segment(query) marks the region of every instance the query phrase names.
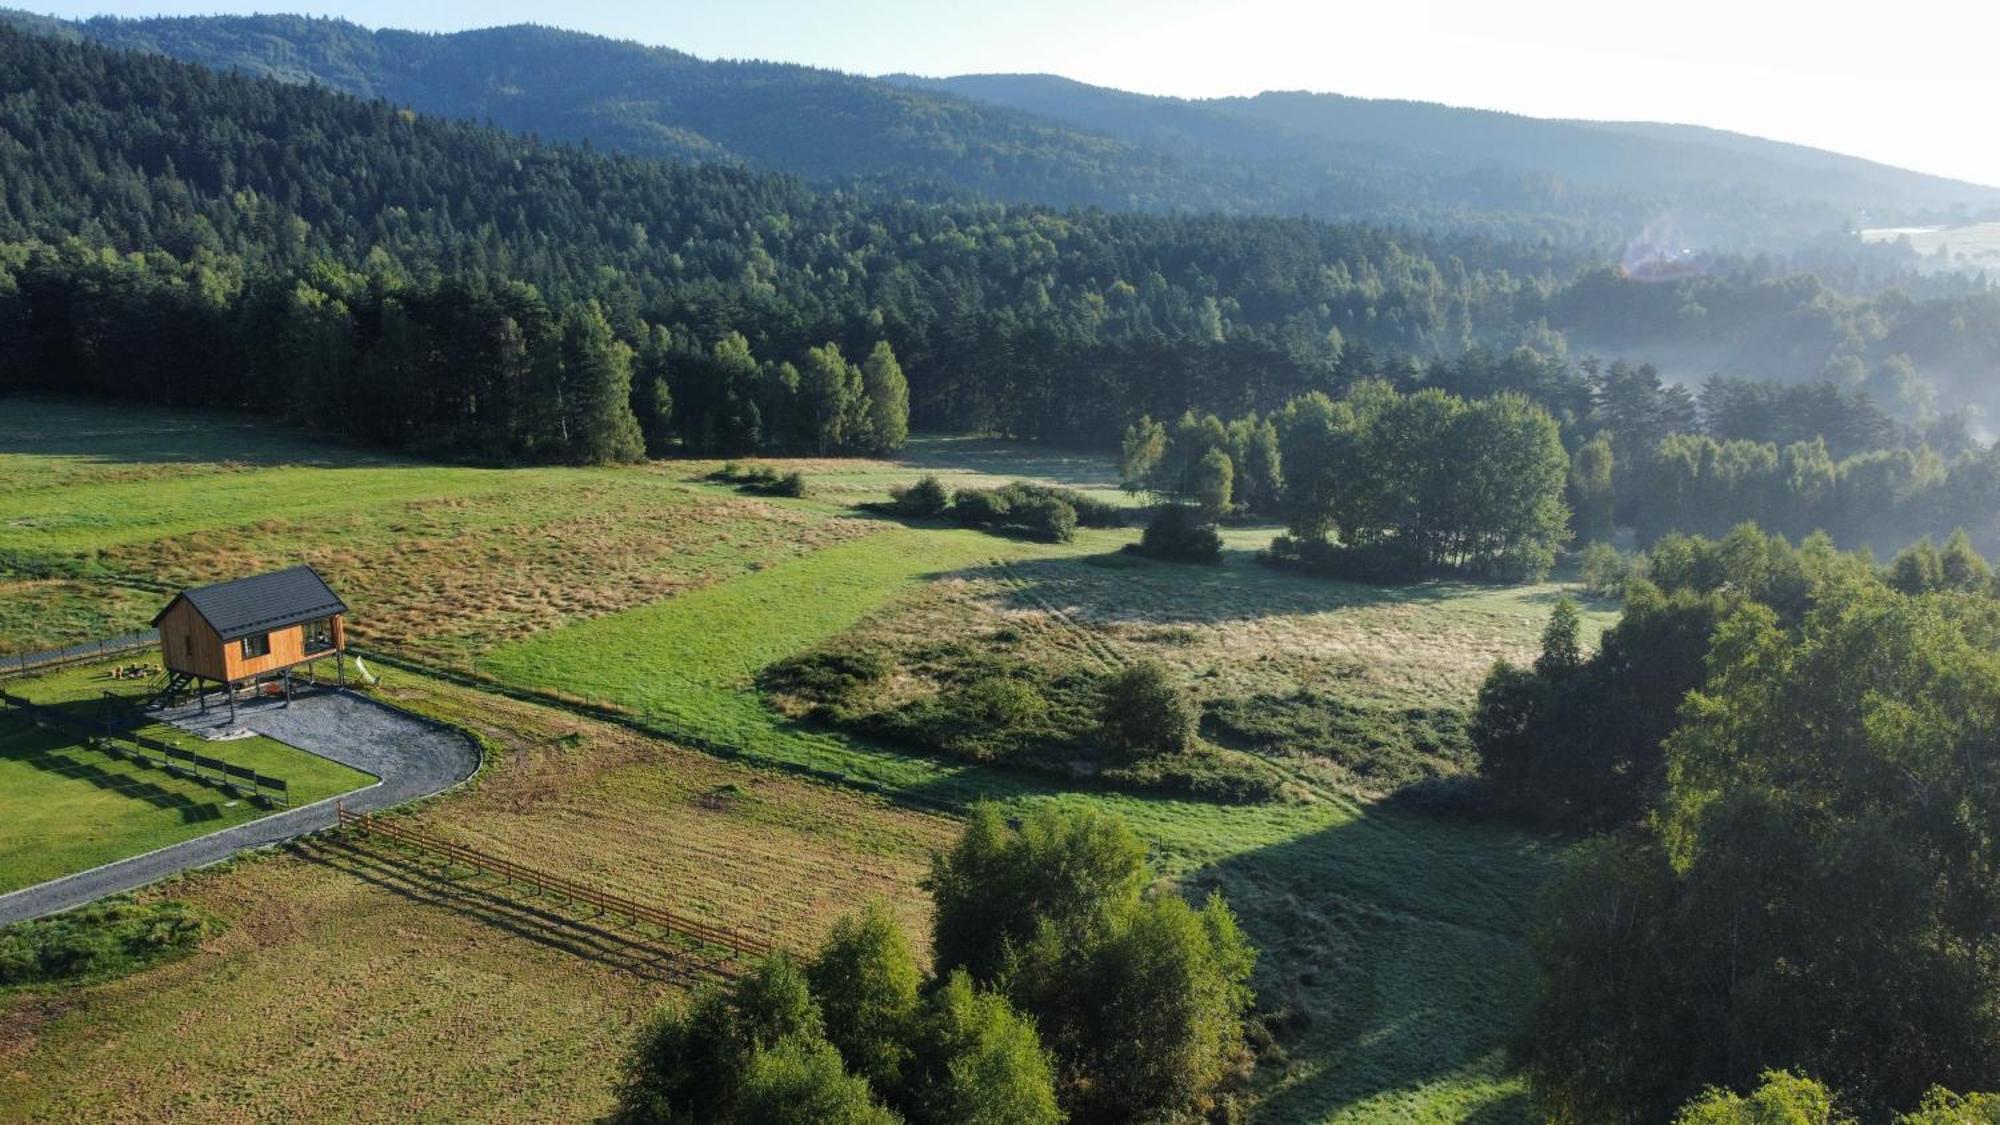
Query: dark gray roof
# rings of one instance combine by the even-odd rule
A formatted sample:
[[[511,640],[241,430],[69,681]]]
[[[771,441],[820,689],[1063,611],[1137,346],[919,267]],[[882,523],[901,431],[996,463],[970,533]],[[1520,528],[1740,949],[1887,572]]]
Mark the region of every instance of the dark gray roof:
[[[224,640],[231,640],[345,612],[347,607],[310,566],[301,565],[277,571],[183,591],[153,620],[156,627],[174,605],[184,598]]]

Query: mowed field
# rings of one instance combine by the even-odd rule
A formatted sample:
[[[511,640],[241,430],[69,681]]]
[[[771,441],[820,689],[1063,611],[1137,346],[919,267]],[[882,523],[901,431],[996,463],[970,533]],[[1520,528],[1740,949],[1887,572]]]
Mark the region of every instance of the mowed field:
[[[92,747],[68,734],[38,726],[16,712],[0,713],[0,893],[161,847],[261,817],[271,810],[249,800]],[[213,744],[157,722],[139,728],[139,734],[285,780],[292,804],[306,804],[372,784],[373,776],[259,736]],[[137,690],[133,682],[111,679],[107,666],[88,666],[1,684],[15,696],[53,706],[84,722],[98,712],[104,691],[129,696]]]
[[[1522,934],[1556,846],[1505,829],[1407,812],[1335,772],[1282,762],[1299,777],[1296,799],[1250,807],[1055,786],[1031,776],[922,757],[784,720],[756,692],[754,675],[772,661],[821,645],[1006,628],[1105,663],[1155,655],[1185,670],[1203,698],[1324,690],[1369,706],[1463,706],[1494,657],[1527,658],[1558,589],[1434,585],[1390,592],[1268,572],[1247,557],[1259,531],[1233,533],[1229,562],[1213,570],[1145,563],[1116,552],[1136,531],[1086,532],[1061,547],[873,519],[852,506],[932,468],[956,485],[1027,476],[1108,492],[1115,484],[1103,461],[954,439],[916,442],[904,462],[796,462],[815,490],[806,500],[754,499],[700,479],[714,463],[672,462],[615,470],[453,468],[372,458],[238,422],[14,400],[0,423],[0,480],[25,482],[0,497],[0,644],[17,652],[140,624],[159,600],[132,585],[188,582],[301,560],[320,566],[353,606],[357,640],[522,693],[607,707],[624,726],[398,669],[384,670],[384,692],[483,733],[494,758],[480,782],[417,813],[428,831],[802,948],[855,902],[881,894],[920,931],[928,906],[917,882],[967,800],[1096,802],[1129,818],[1168,877],[1191,891],[1220,886],[1263,953],[1256,980],[1292,1061],[1260,1075],[1259,1121],[1515,1120],[1526,1110],[1503,1049],[1533,988]],[[554,938],[479,880],[321,844],[189,879],[169,889],[233,923],[195,957],[77,994],[0,997],[0,1107],[25,1119],[573,1118],[602,1112],[617,1054],[638,1012],[685,989],[688,967],[649,963],[587,934]],[[373,1075],[368,1104],[352,1101],[354,1065]],[[70,606],[44,635],[35,603]]]

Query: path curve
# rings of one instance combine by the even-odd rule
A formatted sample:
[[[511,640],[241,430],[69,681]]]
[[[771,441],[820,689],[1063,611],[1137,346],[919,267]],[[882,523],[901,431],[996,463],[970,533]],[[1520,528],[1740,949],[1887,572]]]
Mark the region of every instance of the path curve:
[[[481,762],[479,747],[463,732],[348,691],[322,690],[297,697],[289,707],[275,701],[241,708],[237,724],[289,745],[318,754],[381,778],[368,787],[138,855],[0,895],[0,926],[78,907],[109,894],[136,889],[176,873],[219,862],[245,850],[270,845],[333,826],[337,799],[356,812],[381,810],[449,789],[472,776]]]

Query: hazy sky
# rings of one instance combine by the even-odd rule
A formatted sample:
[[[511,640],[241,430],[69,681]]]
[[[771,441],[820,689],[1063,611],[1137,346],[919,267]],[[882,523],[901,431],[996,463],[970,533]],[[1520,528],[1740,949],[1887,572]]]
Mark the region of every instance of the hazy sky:
[[[1197,96],[1295,89],[1418,99],[1551,116],[1678,121],[1715,126],[1841,151],[1926,171],[2000,185],[2000,143],[1995,143],[1995,111],[2000,109],[2000,4],[1989,0],[1904,0],[1896,4],[1747,0],[1375,0],[1364,3],[1257,0],[1228,4],[1172,0],[986,0],[974,6],[931,0],[738,0],[726,3],[645,2],[553,3],[548,0],[343,0],[163,0],[12,3],[63,16],[284,11],[343,16],[365,25],[444,30],[520,22],[546,23],[674,47],[705,57],[752,57],[814,64],[869,74],[1041,71],[1142,92]]]

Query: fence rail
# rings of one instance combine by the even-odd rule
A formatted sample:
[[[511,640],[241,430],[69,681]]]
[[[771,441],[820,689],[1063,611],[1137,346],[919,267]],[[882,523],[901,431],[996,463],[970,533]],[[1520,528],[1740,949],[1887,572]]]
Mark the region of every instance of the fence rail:
[[[540,872],[375,816],[350,812],[343,804],[337,806],[337,822],[362,832],[413,847],[497,876],[506,881],[532,887],[687,938],[746,957],[764,957],[774,951],[773,943],[762,937],[733,931],[613,894],[566,878]]]
[[[169,774],[278,807],[289,807],[290,801],[288,782],[218,758],[199,754],[144,735],[94,727],[57,710],[0,690],[0,710],[18,710],[31,721],[79,739],[96,750],[165,770]]]
[[[156,629],[66,647],[16,655],[0,656],[0,679],[90,662],[152,646],[159,640]]]

